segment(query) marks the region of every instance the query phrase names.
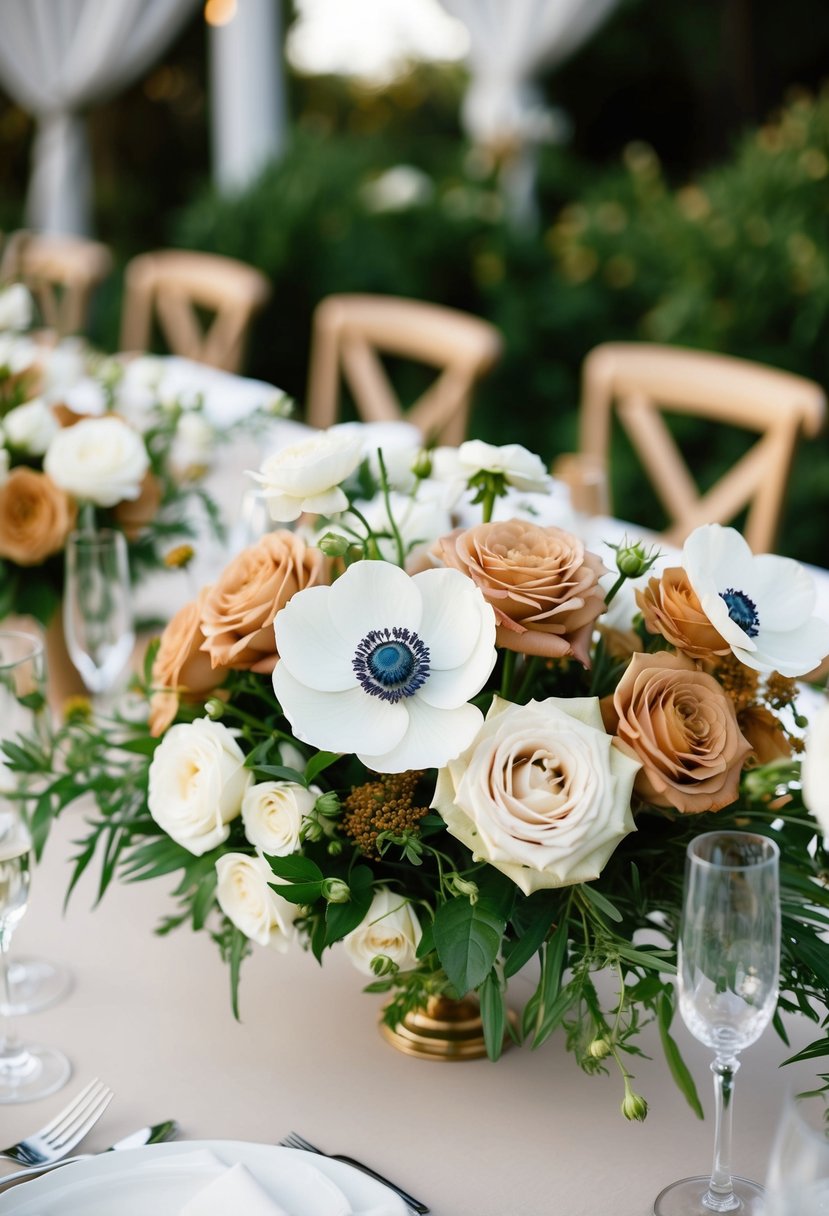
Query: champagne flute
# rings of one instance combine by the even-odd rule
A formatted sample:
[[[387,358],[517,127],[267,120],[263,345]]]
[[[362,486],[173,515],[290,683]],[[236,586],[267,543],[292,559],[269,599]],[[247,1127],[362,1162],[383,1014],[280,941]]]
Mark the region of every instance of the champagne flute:
[[[122,533],[111,529],[75,531],[68,538],[66,548],[66,580],[64,594],[64,627],[68,652],[87,688],[98,697],[114,689],[132,654],[135,642],[126,542]]]
[[[0,1103],[20,1102],[46,1096],[61,1087],[72,1072],[68,1061],[62,1053],[52,1048],[22,1045],[16,1034],[11,1015],[15,1004],[8,960],[8,951],[13,931],[26,911],[30,881],[31,840],[15,799],[11,796],[15,780],[0,761],[0,974],[4,1002],[0,1006],[0,1044]],[[43,654],[40,641],[32,635],[0,632],[0,719],[5,737],[9,739],[24,717],[35,720],[45,704]]]
[[[766,1182],[766,1201],[765,1216],[825,1216],[829,1211],[829,1093],[822,1091],[787,1097],[772,1150]]]
[[[711,1174],[683,1179],[665,1188],[654,1202],[654,1216],[708,1216],[713,1212],[761,1213],[763,1186],[730,1173],[733,1086],[741,1051],[759,1038],[775,1011],[778,992],[780,941],[780,915],[778,873],[779,850],[774,842],[760,835],[735,831],[703,833],[688,845],[684,897],[678,947],[679,1008],[689,1031],[716,1054],[711,1066],[714,1079],[716,1106],[714,1162]]]

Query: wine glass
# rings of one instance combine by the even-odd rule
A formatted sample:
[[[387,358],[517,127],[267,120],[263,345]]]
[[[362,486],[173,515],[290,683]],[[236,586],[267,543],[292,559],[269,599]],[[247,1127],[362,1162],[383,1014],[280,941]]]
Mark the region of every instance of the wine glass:
[[[780,916],[778,874],[779,851],[775,843],[762,835],[733,831],[703,833],[688,845],[684,897],[678,947],[679,1008],[685,1024],[695,1037],[715,1052],[711,1068],[714,1078],[716,1109],[714,1162],[711,1175],[683,1179],[665,1188],[654,1202],[654,1216],[707,1216],[712,1212],[761,1213],[763,1186],[732,1175],[730,1165],[733,1088],[741,1051],[759,1038],[775,1011],[778,992],[780,940]]]
[[[64,626],[68,653],[88,689],[97,697],[112,692],[131,657],[135,642],[126,542],[122,533],[110,529],[75,531],[68,538],[66,548],[66,574],[64,594]]]
[[[8,952],[13,930],[26,911],[30,880],[31,839],[16,802],[10,795],[15,781],[0,761],[0,965],[3,999],[0,1015],[5,1021],[5,1028],[0,1022],[0,1103],[20,1102],[45,1096],[62,1087],[72,1071],[66,1057],[54,1048],[22,1045],[15,1032],[12,1021],[12,1011],[16,1004],[8,960]],[[36,724],[45,704],[45,682],[42,644],[36,637],[21,633],[0,633],[0,720],[5,738],[10,739],[19,730]]]
[[[766,1199],[765,1216],[825,1216],[829,1211],[829,1095],[824,1091],[795,1096],[790,1094],[785,1103],[772,1150],[766,1182]]]

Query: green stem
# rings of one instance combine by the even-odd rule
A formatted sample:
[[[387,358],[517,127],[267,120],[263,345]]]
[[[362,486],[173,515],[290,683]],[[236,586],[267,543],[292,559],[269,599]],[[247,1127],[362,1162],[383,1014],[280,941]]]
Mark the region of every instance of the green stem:
[[[388,477],[382,451],[379,447],[377,452],[380,471],[382,492],[387,515],[394,540],[398,559],[398,564],[402,569],[405,565],[406,553],[402,538],[391,510]]]
[[[504,657],[500,692],[501,698],[508,699],[516,658],[516,653],[511,650],[504,650]]]
[[[381,555],[378,543],[375,535],[370,525],[361,512],[352,504],[349,505],[348,511],[358,519],[365,529],[366,534],[365,541],[367,555],[373,559],[380,559]]]
[[[531,690],[541,659],[537,656],[530,656],[525,663],[523,678],[516,696],[516,702],[520,704],[524,704],[526,698]]]
[[[627,579],[626,575],[620,573],[616,581],[605,596],[605,601],[606,605],[609,605]]]
[[[492,515],[496,498],[495,491],[489,490],[484,493],[482,501],[482,522],[487,523],[491,522]]]

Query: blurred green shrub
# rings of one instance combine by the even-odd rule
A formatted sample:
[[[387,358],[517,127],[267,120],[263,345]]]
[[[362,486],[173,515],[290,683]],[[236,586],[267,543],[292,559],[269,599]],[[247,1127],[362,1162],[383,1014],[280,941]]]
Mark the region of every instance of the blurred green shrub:
[[[274,284],[274,301],[256,326],[248,371],[278,384],[303,400],[312,310],[321,297],[335,291],[371,291],[435,300],[483,315],[502,329],[506,358],[478,392],[473,429],[490,440],[521,440],[550,457],[575,445],[579,370],[585,354],[600,341],[642,339],[723,351],[800,372],[826,385],[829,370],[829,91],[816,98],[800,95],[776,118],[745,138],[730,162],[677,189],[671,187],[654,152],[644,143],[627,147],[622,165],[601,172],[556,149],[543,156],[539,195],[549,226],[538,236],[514,232],[506,222],[494,183],[494,167],[450,138],[405,146],[408,168],[400,171],[400,145],[379,136],[338,134],[336,139],[298,130],[290,152],[243,195],[228,200],[207,193],[179,216],[175,241],[241,258],[264,269]],[[825,438],[801,446],[780,548],[799,557],[829,566],[823,523],[829,509],[829,447]],[[746,444],[738,433],[711,442],[696,425],[685,422],[677,432],[701,486],[713,481]],[[656,517],[629,452],[614,453],[615,508],[621,516],[653,522]],[[403,395],[420,387],[413,381],[402,385]]]

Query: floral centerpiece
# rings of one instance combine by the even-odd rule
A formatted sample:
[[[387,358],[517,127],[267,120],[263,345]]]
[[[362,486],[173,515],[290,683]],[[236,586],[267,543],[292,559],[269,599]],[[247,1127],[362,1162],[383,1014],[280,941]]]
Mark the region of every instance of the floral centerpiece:
[[[137,401],[135,379],[118,360],[104,358],[72,340],[55,346],[34,340],[27,334],[34,308],[26,288],[18,283],[0,292],[0,618],[11,614],[32,616],[46,626],[54,616],[63,591],[63,551],[68,533],[77,527],[117,527],[128,540],[132,577],[161,566],[175,543],[193,534],[195,519],[191,499],[197,495],[208,518],[218,527],[213,505],[199,487],[215,437],[200,412],[199,403],[163,402],[143,394],[140,411],[130,407]]]
[[[241,961],[252,948],[285,952],[298,940],[319,958],[340,948],[388,999],[383,1018],[392,1027],[432,999],[477,993],[488,1051],[495,1058],[509,1033],[536,1046],[561,1027],[578,1064],[589,1073],[619,1068],[625,1117],[643,1119],[648,1106],[632,1085],[639,1027],[656,1018],[669,1067],[694,1109],[701,1113],[694,1085],[672,1038],[674,952],[687,843],[713,825],[747,827],[778,840],[783,858],[783,953],[779,1009],[820,1019],[829,994],[829,970],[821,940],[829,899],[824,879],[828,858],[817,823],[804,808],[798,780],[803,726],[795,681],[829,653],[829,625],[814,617],[811,577],[791,559],[753,556],[738,532],[713,525],[697,529],[672,565],[637,543],[617,547],[613,571],[574,534],[524,516],[494,519],[516,495],[536,513],[552,489],[540,459],[519,447],[466,443],[457,451],[364,462],[358,437],[334,430],[269,458],[257,478],[276,523],[300,522],[296,531],[277,529],[243,552],[168,625],[145,670],[146,720],[101,723],[81,712],[65,723],[46,748],[33,739],[5,745],[10,766],[48,778],[32,808],[34,837],[41,844],[52,815],[90,789],[99,807],[77,857],[73,883],[100,854],[102,893],[117,872],[132,881],[176,874],[176,907],[160,931],[184,924],[211,933],[230,966],[235,1011]],[[506,982],[537,957],[538,979],[518,1026],[507,1017]],[[479,521],[446,528],[447,511],[466,519],[478,507]],[[601,999],[598,973],[612,977],[612,998]],[[432,534],[402,520],[438,522]]]

